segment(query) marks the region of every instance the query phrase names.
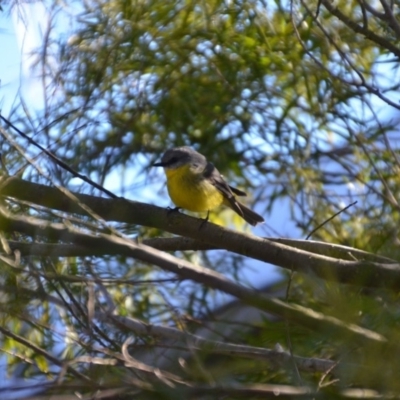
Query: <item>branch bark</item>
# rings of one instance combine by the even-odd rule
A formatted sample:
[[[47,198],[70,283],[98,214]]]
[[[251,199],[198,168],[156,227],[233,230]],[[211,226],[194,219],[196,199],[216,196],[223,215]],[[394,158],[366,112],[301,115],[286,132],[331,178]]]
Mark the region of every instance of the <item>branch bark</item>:
[[[278,239],[271,240],[257,237],[218,226],[211,223],[204,224],[203,220],[178,213],[169,213],[162,208],[121,198],[117,199],[106,199],[93,196],[73,193],[79,200],[107,221],[114,221],[142,225],[156,228],[189,238],[205,245],[226,250],[272,264],[293,271],[312,274],[325,279],[369,287],[384,287],[396,290],[400,289],[400,265],[394,261],[356,250],[340,250],[340,259],[320,254],[321,247],[315,252],[300,249],[298,244],[294,246],[283,243],[277,243]],[[9,178],[3,185],[0,194],[62,211],[86,215],[84,210],[57,189],[15,178]],[[1,226],[3,231],[18,231],[32,236],[39,235],[53,240],[64,241],[72,240],[65,226],[60,224],[49,230],[45,221],[39,224],[30,224],[26,218],[2,218]],[[94,248],[94,254],[115,254],[116,248],[106,240],[103,247]],[[76,245],[82,246],[83,242],[76,242]],[[86,242],[86,246],[92,246]]]

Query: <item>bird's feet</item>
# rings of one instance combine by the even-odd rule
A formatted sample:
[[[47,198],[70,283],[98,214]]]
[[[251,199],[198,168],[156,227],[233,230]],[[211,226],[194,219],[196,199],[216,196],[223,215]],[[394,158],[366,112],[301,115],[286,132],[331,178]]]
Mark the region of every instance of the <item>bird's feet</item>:
[[[207,223],[209,219],[209,215],[210,211],[208,209],[206,218],[200,220],[202,220],[202,221],[200,225],[199,230]]]
[[[167,207],[167,213],[168,215],[172,213],[177,212],[179,213],[181,208],[180,207],[176,207],[172,208],[171,207]]]

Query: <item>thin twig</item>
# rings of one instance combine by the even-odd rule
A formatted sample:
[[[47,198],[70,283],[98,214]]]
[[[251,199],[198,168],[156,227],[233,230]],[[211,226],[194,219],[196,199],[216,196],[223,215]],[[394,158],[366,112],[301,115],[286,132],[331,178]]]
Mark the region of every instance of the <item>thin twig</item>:
[[[307,235],[306,240],[307,240],[318,230],[323,226],[329,222],[337,216],[345,211],[349,208],[357,203],[357,201],[354,201],[354,202],[348,205],[337,212],[330,217],[319,225],[314,229]]]

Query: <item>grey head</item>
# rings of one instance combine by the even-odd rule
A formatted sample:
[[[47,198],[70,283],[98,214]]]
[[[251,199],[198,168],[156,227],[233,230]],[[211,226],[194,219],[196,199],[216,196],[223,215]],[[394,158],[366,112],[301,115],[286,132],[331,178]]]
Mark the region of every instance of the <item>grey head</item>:
[[[175,169],[187,164],[190,164],[193,169],[203,169],[207,166],[207,161],[204,156],[188,146],[179,147],[170,149],[165,152],[162,157],[160,162],[153,164],[153,166],[160,166],[166,168]]]

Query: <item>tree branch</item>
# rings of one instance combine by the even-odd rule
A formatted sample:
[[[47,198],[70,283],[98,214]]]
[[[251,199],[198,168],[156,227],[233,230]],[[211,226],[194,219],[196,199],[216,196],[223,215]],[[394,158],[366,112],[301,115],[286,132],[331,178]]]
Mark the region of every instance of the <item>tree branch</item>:
[[[389,41],[373,32],[365,27],[361,26],[346,16],[329,0],[321,0],[321,3],[326,7],[328,11],[342,21],[346,25],[355,32],[364,35],[368,39],[374,42],[378,45],[388,50],[400,58],[400,49],[394,45]]]
[[[320,249],[317,254],[274,241],[235,231],[209,223],[203,225],[203,220],[178,213],[168,213],[165,209],[147,204],[121,199],[107,199],[74,193],[79,200],[107,221],[116,221],[153,227],[186,237],[216,248],[225,249],[238,254],[279,266],[288,270],[316,275],[321,278],[370,287],[384,287],[396,289],[400,288],[400,265],[383,258],[376,258],[372,255],[364,257],[360,251],[347,251],[351,254],[342,259],[337,259],[320,254]],[[63,211],[84,214],[82,208],[56,189],[15,178],[9,178],[2,189],[1,194]],[[18,231],[32,236],[39,235],[51,240],[72,241],[81,247],[84,242],[76,241],[75,235],[71,237],[67,228],[63,224],[49,225],[43,221],[39,223],[30,223],[27,217],[3,217],[1,224],[3,231]],[[116,248],[106,240],[103,244],[104,248],[95,248],[93,254],[115,254]],[[87,241],[84,246],[92,246]],[[100,246],[97,242],[93,246]]]

